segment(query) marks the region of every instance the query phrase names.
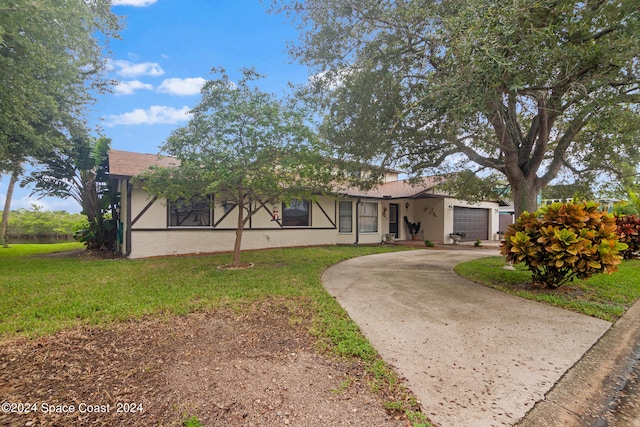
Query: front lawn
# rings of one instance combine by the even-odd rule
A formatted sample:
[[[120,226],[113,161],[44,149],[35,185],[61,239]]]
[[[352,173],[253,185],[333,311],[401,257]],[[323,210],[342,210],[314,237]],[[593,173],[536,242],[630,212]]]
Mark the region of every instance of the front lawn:
[[[578,280],[556,289],[539,289],[531,286],[531,274],[524,264],[515,264],[516,270],[512,271],[503,269],[505,262],[503,257],[490,257],[471,261],[458,265],[455,269],[456,273],[470,280],[504,292],[510,293],[521,297],[546,303],[609,321],[616,321],[640,296],[640,260],[624,261],[619,267],[619,271],[611,275],[605,274],[598,274],[586,281]]]
[[[0,269],[2,276],[0,283],[0,336],[5,338],[17,335],[34,336],[48,334],[77,325],[96,325],[153,315],[183,314],[226,306],[241,308],[243,304],[266,298],[284,298],[302,307],[314,316],[317,333],[321,337],[338,337],[349,333],[332,331],[344,319],[348,319],[345,312],[323,288],[320,281],[321,273],[329,266],[352,257],[404,249],[400,247],[344,246],[276,249],[243,253],[243,260],[255,263],[255,267],[247,270],[219,270],[215,267],[229,263],[230,254],[126,260],[122,259],[97,260],[80,257],[43,256],[42,254],[80,248],[77,243],[59,245],[13,245],[9,248],[0,249]],[[352,350],[363,355],[374,350],[357,345]],[[347,330],[358,328],[348,323],[339,327]]]
[[[242,261],[255,263],[253,268],[242,270],[220,270],[215,268],[229,263],[231,254],[156,258],[135,260],[117,259],[95,259],[78,255],[79,244],[59,245],[12,245],[7,249],[0,249],[0,341],[9,347],[24,342],[13,338],[45,336],[72,327],[97,325],[107,330],[118,322],[141,319],[156,319],[175,321],[178,316],[196,312],[234,311],[243,315],[266,301],[265,307],[286,307],[290,323],[309,325],[309,331],[320,347],[339,356],[360,358],[364,363],[372,390],[380,392],[389,408],[404,412],[406,417],[417,423],[426,422],[415,399],[404,387],[392,369],[381,360],[374,349],[345,311],[324,289],[321,283],[321,274],[329,266],[352,257],[408,249],[394,246],[337,246],[275,249],[242,253]],[[59,251],[71,251],[68,256]]]

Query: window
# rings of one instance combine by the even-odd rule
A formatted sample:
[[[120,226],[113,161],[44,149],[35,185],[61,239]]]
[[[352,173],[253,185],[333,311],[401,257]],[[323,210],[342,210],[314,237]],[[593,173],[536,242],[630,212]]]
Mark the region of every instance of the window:
[[[209,227],[211,224],[211,208],[210,197],[207,196],[203,197],[196,197],[191,199],[181,198],[174,202],[169,202],[169,226],[184,227]]]
[[[308,201],[302,201],[293,199],[288,206],[283,203],[282,212],[282,225],[286,227],[306,227],[310,226],[309,203]]]
[[[359,225],[359,232],[367,233],[368,232],[378,232],[378,203],[361,202],[358,207]]]
[[[339,201],[339,233],[352,233],[352,201]]]

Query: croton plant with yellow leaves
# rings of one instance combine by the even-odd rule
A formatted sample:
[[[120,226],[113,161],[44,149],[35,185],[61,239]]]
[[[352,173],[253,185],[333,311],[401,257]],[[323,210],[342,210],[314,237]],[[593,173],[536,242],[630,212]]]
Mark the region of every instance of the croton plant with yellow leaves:
[[[556,203],[542,207],[535,213],[524,212],[508,230],[504,237],[501,253],[506,256],[507,262],[516,263],[524,263],[532,273],[533,281],[545,287],[557,288],[575,279],[586,279],[597,273],[614,273],[622,260],[621,251],[627,250],[627,245],[619,241],[615,217],[599,209],[599,204],[594,202],[570,202],[568,203]]]

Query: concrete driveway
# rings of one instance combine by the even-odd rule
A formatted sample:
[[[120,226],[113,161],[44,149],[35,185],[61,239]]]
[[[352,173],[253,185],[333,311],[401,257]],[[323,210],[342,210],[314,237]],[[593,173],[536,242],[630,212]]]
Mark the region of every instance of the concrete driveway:
[[[504,294],[460,278],[452,270],[459,263],[484,256],[497,255],[497,250],[468,250],[420,250],[373,255],[345,261],[328,269],[322,276],[324,286],[348,312],[385,361],[394,366],[421,402],[424,412],[432,422],[441,427],[492,426],[512,426],[522,418],[611,326],[608,322]]]

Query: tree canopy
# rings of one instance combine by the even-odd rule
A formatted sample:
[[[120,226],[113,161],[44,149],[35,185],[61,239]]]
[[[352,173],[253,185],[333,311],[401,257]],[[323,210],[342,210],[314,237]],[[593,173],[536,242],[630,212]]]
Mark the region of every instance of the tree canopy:
[[[301,31],[300,41],[291,48],[293,56],[316,71],[311,91],[325,111],[323,133],[339,155],[366,162],[374,161],[405,169],[415,174],[465,170],[494,170],[508,178],[517,213],[535,209],[538,192],[561,173],[592,178],[603,171],[614,176],[637,173],[639,139],[640,11],[636,0],[517,0],[508,2],[497,0],[275,0],[272,10],[290,15]]]
[[[13,188],[22,172],[23,163],[28,160],[35,161],[43,158],[55,147],[62,147],[69,142],[69,138],[86,133],[85,110],[92,100],[95,92],[103,89],[107,83],[102,75],[106,65],[104,57],[110,39],[118,36],[120,25],[116,16],[111,13],[109,0],[13,0],[0,3],[0,173],[7,172],[11,174],[0,231],[0,244],[5,236]]]
[[[59,138],[63,138],[74,128],[82,124],[83,110],[92,101],[91,92],[104,83],[101,72],[105,69],[104,52],[105,44],[111,37],[116,37],[119,26],[118,20],[110,11],[110,0],[76,0],[61,1],[55,0],[15,0],[0,4],[0,161],[13,160],[36,155],[39,145],[53,143]]]
[[[235,81],[222,69],[212,69],[216,77],[203,85],[201,103],[192,110],[193,117],[187,125],[174,131],[161,148],[162,152],[180,160],[180,165],[172,168],[156,168],[150,172],[139,175],[138,181],[147,192],[166,198],[170,201],[191,200],[208,195],[214,195],[216,201],[237,210],[237,226],[233,266],[240,266],[240,249],[243,230],[250,217],[267,203],[314,197],[328,191],[331,184],[332,169],[315,145],[316,137],[308,126],[308,112],[294,101],[279,98],[256,87],[255,81],[262,77],[252,69],[243,69],[241,77]]]
[[[20,209],[13,211],[9,222],[7,234],[9,238],[25,239],[32,239],[36,242],[40,236],[49,240],[71,240],[75,231],[80,228],[85,226],[87,218],[80,214],[71,214],[64,211],[45,211],[38,205],[32,204],[30,209]]]

